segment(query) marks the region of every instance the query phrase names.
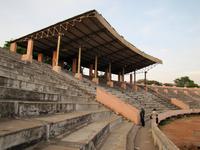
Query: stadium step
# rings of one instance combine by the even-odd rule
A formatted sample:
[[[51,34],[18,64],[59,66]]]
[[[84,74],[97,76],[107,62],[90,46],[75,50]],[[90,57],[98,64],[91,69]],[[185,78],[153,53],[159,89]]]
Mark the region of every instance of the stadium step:
[[[42,116],[40,115],[44,116],[59,113],[64,113],[77,111],[96,110],[104,108],[104,107],[96,102],[92,102],[86,103],[87,102],[82,103],[74,102],[55,102],[29,101],[4,100],[0,100],[0,118],[4,118],[21,117]]]
[[[114,115],[110,116],[112,117],[106,119],[102,119],[98,121],[93,122],[66,136],[62,137],[59,136],[56,141],[51,141],[50,144],[46,143],[48,145],[42,145],[40,148],[40,149],[45,150],[49,150],[53,148],[54,147],[64,147],[67,149],[81,149],[79,150],[86,149],[90,150],[95,149],[99,149],[99,148],[107,138],[106,138],[113,129],[114,128],[119,124],[122,122],[122,118],[118,116]]]
[[[19,147],[23,147],[26,144],[34,142],[38,142],[45,139],[52,138],[63,133],[64,132],[70,133],[82,126],[91,122],[96,121],[100,119],[106,118],[110,118],[111,112],[103,110],[100,110],[96,111],[92,111],[74,112],[65,114],[53,115],[46,117],[41,117],[26,119],[4,120],[0,120],[0,149],[5,149],[10,148],[18,145],[18,149],[22,149]]]
[[[127,139],[131,137],[127,136],[130,134],[132,129],[133,129],[133,123],[127,122],[128,121],[123,121],[123,122],[115,127],[116,128],[112,130],[108,136],[105,141],[102,145],[100,149],[101,150],[128,150],[128,143],[131,144],[135,143],[133,142],[135,141],[130,141],[130,143],[127,141],[129,140],[133,140],[131,139]],[[130,144],[129,146],[131,147]]]

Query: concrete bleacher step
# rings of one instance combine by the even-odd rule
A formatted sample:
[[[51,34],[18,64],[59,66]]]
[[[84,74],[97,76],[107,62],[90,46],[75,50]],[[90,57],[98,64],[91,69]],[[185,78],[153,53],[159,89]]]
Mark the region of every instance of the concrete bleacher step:
[[[90,111],[74,112],[65,114],[53,115],[45,117],[41,117],[25,119],[4,120],[0,120],[0,149],[2,150],[16,146],[18,146],[36,141],[38,142],[47,138],[52,138],[63,133],[63,132],[67,132],[69,133],[79,126],[81,126],[100,119],[101,118],[109,118],[111,114],[111,112],[101,109],[103,110],[94,111]]]
[[[82,91],[78,90],[73,87],[69,86],[61,87],[63,88],[57,87],[54,83],[54,87],[53,85],[43,84],[42,84],[39,82],[37,83],[29,81],[24,81],[22,78],[21,80],[8,78],[9,77],[2,77],[0,74],[0,86],[2,86],[12,88],[18,88],[26,90],[34,91],[38,92],[51,93],[55,93],[70,96],[82,96],[84,95]]]
[[[60,148],[65,147],[65,149],[75,149],[80,150],[87,149],[89,150],[98,149],[105,140],[108,135],[113,128],[122,122],[122,118],[118,116],[114,115],[110,116],[112,117],[106,119],[102,119],[98,121],[93,122],[68,135],[61,138],[59,136],[59,142],[57,139],[56,142],[54,144],[50,144],[46,146],[44,145],[39,149],[46,150],[50,150],[56,147]]]
[[[131,131],[133,127],[133,123],[127,122],[128,121],[123,121],[123,122],[115,127],[116,128],[112,130],[109,134],[105,141],[100,148],[100,150],[128,150],[128,140],[132,140],[127,138],[129,137],[128,136]],[[130,144],[133,144],[134,141],[130,141]]]
[[[6,100],[0,100],[0,118],[24,117],[39,116],[43,116],[50,115],[58,113],[64,113],[78,111],[94,110],[98,110],[104,108],[104,107],[96,102],[72,102],[52,102],[26,101]]]
[[[46,80],[46,82],[51,81],[51,82],[53,81],[58,84],[58,83],[63,84],[67,81],[66,78],[66,74],[62,75],[57,73],[53,71],[51,66],[43,63],[40,63],[34,60],[32,64],[20,61],[20,57],[19,57],[9,53],[7,50],[2,50],[1,52],[0,50],[0,54],[7,62],[11,61],[12,62],[11,64],[19,63],[21,68],[22,69],[18,69],[15,73],[19,73],[18,71],[19,71],[24,74],[28,74],[33,75],[37,78],[41,76],[41,79]],[[81,82],[74,78],[73,80],[70,79],[71,84],[82,90],[88,91],[88,93],[95,94],[96,91],[94,86],[90,86],[92,85],[91,82],[87,82],[89,83],[85,82],[87,81]],[[3,63],[3,66],[5,66],[9,67],[9,65],[4,65]],[[9,69],[15,69],[15,67],[11,66],[13,67]],[[45,75],[45,79],[44,77]],[[75,81],[77,82],[74,82]]]

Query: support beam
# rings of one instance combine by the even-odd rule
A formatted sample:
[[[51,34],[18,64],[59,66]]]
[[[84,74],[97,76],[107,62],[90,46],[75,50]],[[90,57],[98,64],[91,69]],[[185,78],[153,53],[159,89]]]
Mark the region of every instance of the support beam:
[[[57,46],[56,53],[57,51],[56,57],[57,55],[56,60],[56,66],[58,66],[59,61],[59,57],[60,47],[61,39],[61,35],[59,33],[58,38]]]
[[[132,77],[133,77],[131,73],[130,75],[130,84],[132,84]]]
[[[145,71],[144,74],[144,81],[145,91],[147,91],[147,71]]]
[[[124,82],[124,67],[122,70],[122,82]]]
[[[15,42],[13,43],[11,43],[10,46],[10,51],[16,53],[17,51],[17,43]]]
[[[57,46],[56,53],[55,62],[55,66],[53,66],[53,70],[59,73],[61,71],[61,67],[59,65],[59,55],[60,49],[61,39],[61,35],[59,32],[58,37]]]
[[[38,62],[42,62],[43,60],[43,54],[42,53],[38,53]]]
[[[89,70],[89,74],[90,80],[92,78],[93,74],[93,64],[90,64]]]
[[[30,40],[29,38],[27,48],[27,53],[23,55],[22,54],[21,60],[31,62],[32,64],[32,60],[33,54],[32,56],[33,52],[33,46],[34,42],[31,38]]]
[[[77,58],[74,58],[72,64],[72,73],[75,75],[77,72]]]
[[[112,79],[111,68],[111,63],[109,63],[109,81],[113,80]]]
[[[109,67],[108,70],[109,74],[107,84],[108,86],[113,87],[112,75],[111,70],[111,63],[109,63]]]
[[[134,90],[136,93],[137,89],[136,76],[136,71],[134,71]]]
[[[78,80],[82,80],[82,75],[80,71],[81,71],[81,53],[82,49],[80,45],[78,53],[78,66],[77,70],[78,68],[76,75],[75,73],[75,78],[80,79]]]
[[[52,64],[52,69],[55,65],[56,67],[56,62],[57,52],[56,51],[57,50],[53,51]]]
[[[119,72],[118,75],[118,82],[121,82],[121,72]]]
[[[124,79],[124,76],[125,70],[123,66],[122,73],[121,86],[122,89],[126,89],[126,83]]]
[[[92,81],[97,84],[99,83],[98,74],[98,56],[96,54],[95,59],[95,66],[94,79],[93,77]]]

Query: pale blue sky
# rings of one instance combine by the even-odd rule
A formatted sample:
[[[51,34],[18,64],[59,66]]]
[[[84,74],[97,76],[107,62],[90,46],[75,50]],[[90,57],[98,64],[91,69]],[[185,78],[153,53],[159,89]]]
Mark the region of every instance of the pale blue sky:
[[[91,9],[95,9],[100,12],[117,31],[126,39],[145,52],[163,60],[164,65],[159,65],[150,71],[147,78],[158,80],[164,82],[172,82],[176,78],[184,75],[188,75],[200,85],[200,4],[200,0],[111,0],[113,1],[105,0],[20,0],[14,1],[12,0],[0,1],[0,18],[1,22],[0,29],[0,46],[3,46],[4,41],[19,37],[57,22],[68,18]]]

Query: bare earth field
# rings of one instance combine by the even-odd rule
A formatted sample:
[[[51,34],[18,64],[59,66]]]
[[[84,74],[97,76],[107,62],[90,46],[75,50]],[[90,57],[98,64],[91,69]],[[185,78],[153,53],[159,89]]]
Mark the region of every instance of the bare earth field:
[[[160,128],[165,134],[169,138],[181,149],[184,150],[188,149],[192,150],[196,150],[200,149],[200,116],[193,116],[189,117],[186,117],[175,120],[168,123],[164,125],[160,126]]]

